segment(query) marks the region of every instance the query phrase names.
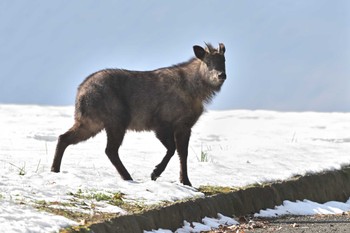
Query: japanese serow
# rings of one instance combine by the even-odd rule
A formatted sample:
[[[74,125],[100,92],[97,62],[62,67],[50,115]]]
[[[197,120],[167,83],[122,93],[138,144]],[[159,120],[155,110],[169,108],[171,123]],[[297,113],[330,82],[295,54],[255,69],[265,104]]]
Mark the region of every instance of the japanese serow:
[[[211,101],[212,97],[218,92],[226,79],[225,60],[225,46],[221,42],[217,49],[208,44],[203,48],[197,45],[193,46],[195,57],[186,62],[176,65],[151,71],[132,71],[120,69],[105,69],[92,74],[86,78],[78,88],[75,105],[75,123],[67,132],[59,136],[51,171],[59,172],[62,159],[65,150],[69,145],[78,143],[94,136],[104,129],[107,135],[107,144],[105,152],[110,160],[124,180],[132,180],[132,178],[120,159],[118,151],[127,130],[142,131],[154,131],[156,136],[167,149],[166,155],[153,171],[151,175],[151,180],[156,180],[162,173],[176,150],[180,159],[180,183],[191,186],[187,171],[188,146],[191,133],[191,129],[203,112],[205,104]]]

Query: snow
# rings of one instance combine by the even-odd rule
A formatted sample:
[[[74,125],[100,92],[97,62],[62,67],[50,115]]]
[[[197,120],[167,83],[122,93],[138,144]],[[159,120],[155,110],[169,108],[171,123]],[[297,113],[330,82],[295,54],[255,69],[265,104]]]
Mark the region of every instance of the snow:
[[[112,195],[118,192],[123,193],[126,201],[152,204],[164,201],[174,201],[204,195],[193,188],[178,183],[179,171],[179,161],[175,155],[162,175],[156,182],[150,180],[150,174],[165,154],[165,149],[152,132],[128,132],[120,149],[121,159],[133,178],[133,182],[123,181],[104,153],[106,142],[106,136],[104,132],[85,142],[67,148],[64,155],[60,173],[51,173],[50,169],[58,136],[63,133],[72,126],[74,107],[64,107],[7,105],[0,105],[0,142],[0,228],[6,228],[8,232],[42,232],[55,231],[60,227],[74,224],[70,220],[60,217],[56,219],[51,215],[33,208],[39,203],[43,201],[53,206],[72,202],[72,195],[80,191],[87,194],[102,193]],[[203,115],[193,129],[189,149],[189,177],[195,188],[201,185],[240,186],[280,179],[286,179],[294,175],[330,169],[339,169],[342,165],[350,163],[348,152],[350,148],[350,113],[285,112],[238,110],[230,111],[209,111]],[[83,200],[85,204],[98,211],[126,213],[125,211],[102,201],[90,200]],[[70,208],[83,212],[88,211],[75,203]],[[30,228],[34,225],[38,230]]]
[[[184,225],[180,228],[175,231],[177,233],[194,233],[206,231],[210,231],[210,230],[219,228],[219,226],[230,225],[237,225],[240,223],[235,220],[219,213],[217,218],[212,218],[206,217],[202,219],[202,223],[194,222],[190,223],[186,221],[184,221]],[[159,230],[145,231],[143,232],[145,233],[169,233],[173,232],[167,229],[157,229]]]
[[[340,214],[350,211],[350,199],[345,203],[333,201],[327,202],[322,204],[307,200],[294,202],[288,201],[284,201],[282,205],[278,206],[273,209],[262,210],[254,215],[256,217],[275,217],[285,215],[303,215],[326,214]]]
[[[68,225],[76,225],[76,223],[63,217],[45,213],[37,211],[33,208],[21,205],[16,204],[12,202],[8,202],[4,201],[6,202],[1,202],[0,211],[0,223],[2,232],[44,232],[42,233],[51,232],[58,232],[59,229]]]

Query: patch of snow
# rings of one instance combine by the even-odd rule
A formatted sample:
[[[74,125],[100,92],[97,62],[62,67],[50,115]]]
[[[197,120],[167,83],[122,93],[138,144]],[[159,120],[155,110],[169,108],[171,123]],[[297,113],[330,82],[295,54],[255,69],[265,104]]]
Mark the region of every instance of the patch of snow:
[[[207,231],[211,230],[211,227],[201,223],[195,222],[194,222],[191,224],[195,227],[193,227],[193,232],[198,232]]]
[[[77,223],[61,216],[58,216],[38,211],[35,209],[27,206],[21,205],[8,201],[0,201],[0,224],[2,232],[38,232],[36,233],[58,232],[60,228],[69,227],[67,226],[77,225]]]
[[[221,225],[238,225],[239,223],[235,220],[232,218],[222,215],[223,214],[218,213],[218,221],[220,224]]]
[[[176,230],[175,233],[198,233],[204,231],[209,231],[214,229],[218,229],[221,226],[225,226],[236,225],[240,224],[237,221],[232,218],[223,215],[219,213],[217,218],[213,218],[205,217],[202,219],[202,223],[194,222],[190,223],[186,221],[184,221],[184,223],[183,227]],[[170,230],[159,229],[158,230],[146,231],[143,232],[145,233],[168,233],[169,231]]]
[[[161,229],[150,231],[146,231],[144,232],[155,233],[172,233],[172,231],[164,229],[159,228]]]
[[[339,214],[350,211],[350,199],[345,203],[333,201],[327,202],[322,204],[307,200],[294,202],[288,201],[284,201],[282,205],[278,206],[273,209],[261,210],[253,216],[258,217],[276,217],[286,215],[303,215],[326,214]]]

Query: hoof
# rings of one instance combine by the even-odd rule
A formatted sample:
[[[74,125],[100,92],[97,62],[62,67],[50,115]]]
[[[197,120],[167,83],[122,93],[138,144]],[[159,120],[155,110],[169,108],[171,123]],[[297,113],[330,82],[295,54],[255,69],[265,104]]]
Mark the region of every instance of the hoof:
[[[130,177],[132,176],[126,176],[124,177],[123,175],[122,179],[126,181],[132,181],[134,180]]]
[[[190,181],[188,180],[185,181],[181,180],[180,182],[184,185],[186,185],[192,187],[192,185]]]
[[[51,172],[59,173],[60,171],[60,170],[53,167],[51,168]]]
[[[192,187],[192,184],[189,182],[185,183],[182,184]]]
[[[153,172],[151,175],[151,179],[154,181],[156,181],[159,176],[158,176]]]

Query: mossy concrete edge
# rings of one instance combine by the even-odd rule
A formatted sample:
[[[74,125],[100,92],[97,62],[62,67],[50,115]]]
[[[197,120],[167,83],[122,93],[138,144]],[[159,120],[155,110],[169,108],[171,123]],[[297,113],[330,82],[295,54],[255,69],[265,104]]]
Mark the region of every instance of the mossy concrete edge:
[[[174,204],[166,207],[160,207],[140,214],[121,216],[106,222],[93,224],[89,227],[92,232],[99,233],[141,233],[145,230],[159,229],[159,228],[175,230],[183,225],[184,220],[191,222],[195,221],[200,222],[205,216],[212,217],[216,217],[218,212],[227,216],[239,216],[257,212],[262,209],[273,208],[277,205],[281,205],[284,200],[294,201],[307,199],[315,202],[324,203],[332,200],[345,202],[350,196],[350,166],[344,167],[340,170],[327,171],[298,177],[283,181],[245,188],[240,190],[196,199]]]

